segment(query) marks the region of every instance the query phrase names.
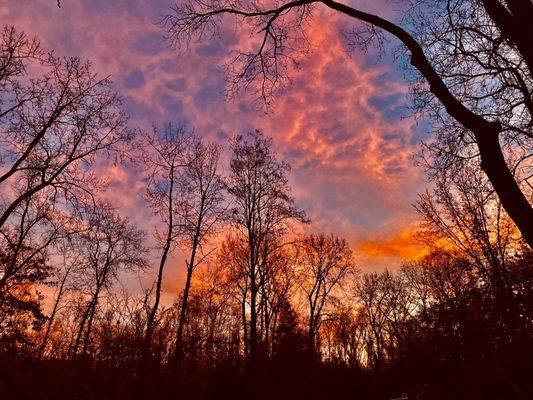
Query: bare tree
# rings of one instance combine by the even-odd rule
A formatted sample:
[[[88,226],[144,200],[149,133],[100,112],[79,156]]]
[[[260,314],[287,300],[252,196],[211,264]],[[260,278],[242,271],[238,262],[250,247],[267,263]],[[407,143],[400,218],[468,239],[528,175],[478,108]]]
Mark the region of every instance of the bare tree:
[[[126,117],[120,107],[120,98],[113,90],[109,78],[100,79],[92,72],[90,63],[84,63],[77,58],[60,58],[44,52],[36,39],[32,39],[12,27],[5,27],[0,34],[0,186],[2,193],[0,200],[0,244],[8,256],[1,265],[0,296],[20,285],[41,283],[54,272],[52,263],[34,262],[46,259],[52,254],[54,244],[74,231],[80,205],[94,202],[93,195],[105,185],[105,179],[94,174],[91,169],[99,154],[118,155],[134,133],[126,127]],[[35,271],[36,266],[50,270]]]
[[[186,165],[185,157],[187,142],[190,138],[190,134],[184,126],[175,126],[168,124],[162,133],[154,128],[152,133],[143,135],[139,147],[143,149],[139,160],[146,174],[145,180],[146,190],[144,197],[154,214],[158,216],[163,224],[163,231],[155,230],[155,237],[161,253],[155,286],[154,302],[150,308],[146,323],[145,336],[140,361],[139,381],[142,383],[153,334],[155,320],[159,306],[164,271],[170,251],[176,246],[178,238],[182,231],[181,226],[182,222],[176,216],[181,195],[179,188],[181,171]]]
[[[168,256],[173,247],[180,245],[190,254],[186,263],[187,273],[177,330],[176,349],[179,350],[186,317],[187,304],[193,271],[207,257],[209,252],[204,254],[203,249],[209,238],[217,231],[225,210],[222,204],[224,188],[219,170],[220,148],[213,144],[207,144],[197,137],[184,126],[175,127],[169,124],[162,133],[155,129],[152,134],[144,135],[142,141],[144,150],[140,159],[147,174],[145,180],[147,187],[145,198],[155,214],[159,216],[164,224],[164,233],[156,232],[156,238],[162,250],[156,282],[154,303],[149,312],[147,323],[143,354],[141,364],[146,363],[156,316],[160,301],[163,275]]]
[[[217,362],[217,355],[224,354],[230,357],[237,357],[240,353],[239,339],[240,325],[240,317],[239,304],[233,301],[231,294],[225,284],[227,270],[222,266],[210,263],[196,274],[191,291],[192,308],[201,313],[191,315],[186,322],[189,326],[196,325],[200,334],[200,340],[192,340],[194,348],[190,350],[193,355],[202,352],[205,358],[202,362],[208,365]],[[193,328],[189,334],[192,339],[195,333]]]
[[[12,26],[4,26],[1,34],[0,63],[0,92],[12,94],[10,96],[2,97],[0,112],[0,120],[4,120],[12,113],[21,107],[26,103],[38,97],[40,93],[38,91],[33,93],[25,90],[24,78],[27,73],[28,65],[34,63],[47,65],[48,58],[42,49],[39,42],[35,38],[30,38],[23,32],[19,32]]]
[[[310,235],[299,241],[296,246],[298,254],[296,262],[299,270],[299,285],[305,295],[308,310],[307,335],[309,351],[316,352],[319,331],[326,315],[328,305],[333,302],[335,289],[342,286],[344,280],[356,272],[352,253],[346,241],[330,235],[319,234],[321,235]]]
[[[515,299],[516,292],[513,288],[514,274],[510,267],[516,255],[524,253],[524,246],[513,223],[503,211],[499,200],[478,170],[470,166],[466,166],[451,177],[446,172],[436,175],[436,185],[434,190],[421,196],[415,208],[423,218],[423,228],[419,237],[432,251],[448,253],[452,257],[468,260],[475,274],[491,289],[491,293],[498,299],[496,303],[503,319],[507,319],[509,323],[521,314]]]
[[[291,301],[297,289],[297,272],[295,266],[295,254],[291,252],[289,247],[282,244],[271,246],[275,249],[268,256],[266,268],[261,269],[260,301],[261,319],[260,329],[264,344],[266,354],[273,355],[275,351],[279,323],[283,313],[288,311],[292,307]]]
[[[296,290],[296,275],[294,257],[288,246],[277,245],[275,250],[271,250],[267,260],[268,266],[263,265],[258,278],[259,285],[257,299],[257,335],[265,355],[274,355],[278,344],[280,319],[287,308]],[[216,274],[216,279],[213,283],[219,292],[233,304],[238,312],[240,323],[240,348],[247,360],[249,356],[250,346],[250,309],[251,299],[250,292],[249,253],[246,238],[238,232],[234,232],[226,237],[217,251],[215,260],[210,265],[210,275]]]
[[[126,116],[120,107],[121,99],[113,90],[110,78],[99,78],[91,70],[91,64],[76,58],[58,58],[51,55],[44,57],[38,43],[11,28],[5,28],[2,34],[2,53],[0,57],[0,94],[2,98],[2,115],[0,119],[0,159],[4,167],[0,179],[4,196],[0,217],[0,228],[4,227],[14,213],[25,201],[39,193],[48,197],[49,201],[61,202],[66,207],[81,197],[91,197],[93,192],[104,182],[92,174],[89,168],[95,161],[98,154],[119,155],[124,149],[123,145],[131,139],[134,132],[126,127]],[[34,63],[38,63],[39,68],[35,68]],[[42,71],[38,76],[36,71]]]
[[[485,277],[494,283],[499,280],[504,279],[506,262],[512,254],[520,250],[521,244],[518,232],[509,217],[503,212],[501,204],[491,188],[475,168],[467,167],[450,177],[446,174],[441,174],[436,177],[436,185],[432,192],[428,191],[419,198],[416,208],[423,219],[422,230],[419,237],[422,242],[432,249],[442,251],[451,246],[455,250],[461,251],[463,257],[468,257]]]
[[[101,296],[104,290],[111,287],[122,271],[134,271],[144,267],[146,263],[143,252],[146,251],[143,247],[144,233],[131,224],[127,219],[119,216],[109,204],[99,204],[97,208],[87,211],[86,220],[88,228],[80,234],[78,246],[80,253],[84,255],[82,274],[84,274],[89,290],[89,299],[81,316],[76,336],[71,349],[71,357],[77,356],[81,344],[83,356],[87,353],[91,335]]]
[[[58,211],[53,204],[49,204],[46,199],[25,199],[21,208],[16,210],[13,215],[13,223],[0,232],[4,243],[4,258],[0,266],[0,271],[2,275],[0,279],[0,299],[15,286],[42,282],[47,276],[52,274],[52,268],[48,266],[49,270],[44,269],[48,263],[43,263],[42,260],[47,260],[50,254],[52,245],[59,239],[69,234],[69,230],[65,227],[74,222],[70,215]]]
[[[240,318],[242,330],[242,337],[243,349],[245,357],[249,357],[249,331],[247,313],[249,306],[249,290],[250,286],[248,268],[249,257],[247,248],[246,239],[240,235],[227,235],[217,252],[216,257],[215,264],[226,272],[222,275],[224,278],[220,283],[221,289],[225,291],[238,305],[240,310]]]
[[[324,321],[321,334],[321,339],[325,342],[322,347],[324,348],[323,355],[323,359],[333,363],[344,363],[354,368],[360,368],[365,365],[364,348],[364,334],[365,328],[361,318],[361,314],[356,312],[357,303],[344,300],[334,310],[330,318]]]
[[[367,364],[375,372],[379,373],[383,367],[386,357],[386,348],[387,342],[386,327],[390,314],[392,310],[388,306],[386,299],[387,295],[387,287],[389,282],[394,278],[388,271],[382,274],[373,273],[363,275],[361,280],[356,282],[355,289],[356,296],[358,300],[363,306],[360,311],[361,315],[361,322],[365,325],[364,336],[365,348]]]
[[[82,254],[78,253],[76,246],[72,246],[71,236],[76,234],[74,232],[61,240],[54,247],[56,250],[54,255],[56,260],[60,259],[61,270],[55,274],[56,284],[56,290],[54,294],[53,305],[50,314],[47,318],[47,323],[39,347],[37,357],[42,358],[45,354],[49,340],[53,330],[56,318],[64,306],[63,301],[68,292],[75,288],[75,283],[71,282],[72,275],[76,275],[76,269],[80,267],[80,262],[82,258]]]
[[[290,70],[307,48],[306,23],[311,18],[316,7],[322,6],[368,25],[367,36],[362,39],[357,28],[350,37],[353,43],[363,45],[381,32],[386,32],[400,41],[411,65],[417,70],[421,78],[414,86],[421,107],[434,111],[437,123],[445,127],[440,131],[447,134],[448,142],[471,143],[478,151],[468,156],[477,159],[499,197],[504,208],[517,226],[528,244],[533,248],[533,208],[513,175],[516,169],[509,168],[500,140],[514,142],[522,151],[521,160],[530,158],[531,134],[531,51],[528,22],[533,15],[533,4],[525,0],[493,0],[407,1],[409,10],[403,22],[396,23],[353,6],[330,0],[296,0],[273,5],[247,1],[210,1],[188,0],[175,7],[162,21],[173,44],[177,45],[204,38],[217,33],[224,15],[232,15],[238,22],[238,28],[260,36],[252,50],[234,52],[235,56],[228,66],[230,91],[243,87],[252,89],[268,102],[279,87],[285,82]],[[449,130],[447,121],[453,121],[455,129]]]
[[[189,257],[186,261],[186,278],[181,303],[181,309],[178,324],[176,348],[180,351],[183,328],[186,323],[188,300],[192,276],[196,267],[207,259],[213,250],[205,251],[205,246],[210,238],[218,231],[226,215],[226,207],[224,203],[224,184],[220,171],[219,161],[220,157],[220,146],[205,142],[196,137],[192,137],[191,143],[186,154],[185,167],[180,177],[179,190],[181,197],[177,205],[177,218],[181,225],[180,240],[182,247],[189,252]]]
[[[247,262],[246,271],[249,287],[250,326],[249,331],[249,357],[250,369],[254,369],[257,357],[259,338],[258,334],[259,298],[262,281],[262,273],[268,265],[267,258],[276,248],[277,239],[284,233],[291,221],[306,221],[304,212],[295,207],[288,184],[287,175],[290,165],[277,161],[271,142],[259,130],[245,136],[237,136],[231,141],[232,155],[230,166],[231,171],[228,180],[228,191],[232,199],[231,217],[233,224],[246,239]]]

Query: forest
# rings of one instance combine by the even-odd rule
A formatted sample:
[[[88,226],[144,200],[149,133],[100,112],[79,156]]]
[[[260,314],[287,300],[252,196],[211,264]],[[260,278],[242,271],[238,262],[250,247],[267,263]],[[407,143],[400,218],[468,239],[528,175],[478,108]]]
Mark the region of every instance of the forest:
[[[427,183],[412,205],[417,221],[412,241],[418,255],[379,268],[367,265],[344,228],[317,228],[315,207],[311,212],[300,199],[294,169],[276,133],[253,126],[220,137],[170,113],[148,127],[139,125],[113,79],[100,73],[92,60],[59,54],[31,33],[4,18],[0,8],[0,340],[0,399],[422,399],[533,399],[533,185],[533,41],[531,0],[399,0],[401,19],[379,14],[364,1],[303,0],[264,2],[241,0],[181,0],[162,9],[156,27],[171,52],[184,63],[193,46],[223,38],[225,29],[247,38],[221,50],[229,54],[223,67],[226,101],[242,100],[274,119],[273,107],[286,93],[303,60],[322,50],[311,43],[311,22],[317,19],[326,26],[333,15],[356,25],[343,33],[349,48],[382,54],[392,53],[409,87],[409,113],[421,123],[430,139],[418,142],[411,166],[422,170]],[[126,194],[114,189],[109,171],[123,171],[136,178]],[[50,14],[75,6],[71,0],[49,1]],[[134,212],[121,206],[119,197],[138,204]]]

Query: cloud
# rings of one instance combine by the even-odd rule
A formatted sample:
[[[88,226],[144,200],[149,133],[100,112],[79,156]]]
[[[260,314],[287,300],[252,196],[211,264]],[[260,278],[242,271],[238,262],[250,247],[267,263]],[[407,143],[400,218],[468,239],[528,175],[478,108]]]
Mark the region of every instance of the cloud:
[[[130,73],[123,78],[123,82],[125,87],[129,89],[136,89],[140,88],[144,86],[146,82],[144,75],[142,71],[138,69],[135,69]]]
[[[405,230],[418,220],[411,205],[424,187],[421,171],[414,168],[411,157],[424,130],[406,115],[406,96],[408,89],[400,74],[387,59],[380,63],[369,62],[371,56],[356,52],[349,58],[340,31],[351,27],[351,21],[320,9],[308,29],[313,51],[302,59],[301,69],[292,73],[292,83],[276,101],[272,114],[266,115],[254,107],[249,96],[243,95],[228,103],[222,95],[225,83],[221,66],[227,59],[228,51],[249,39],[238,35],[234,29],[223,30],[218,41],[193,44],[187,52],[172,51],[161,39],[163,34],[156,23],[172,3],[165,0],[151,1],[131,0],[87,2],[66,1],[60,10],[52,2],[24,2],[12,0],[0,7],[0,18],[4,23],[13,24],[42,40],[44,46],[60,55],[77,55],[94,61],[94,68],[102,75],[112,75],[133,124],[145,129],[171,121],[186,122],[204,137],[224,144],[229,136],[259,127],[273,138],[278,154],[292,164],[291,183],[298,204],[307,211],[313,220],[310,230],[335,233],[348,239],[365,263],[373,268],[381,268],[400,258],[411,258],[419,254],[409,239],[413,231]],[[151,230],[157,222],[139,199],[142,183],[137,171],[127,166],[110,167],[104,172],[111,175],[109,194],[141,227]],[[174,294],[183,269],[178,257],[169,266],[167,274],[172,280],[164,286]],[[362,8],[391,17],[393,13],[385,0],[375,1],[358,1]]]
[[[386,260],[393,258],[404,260],[414,260],[426,254],[426,250],[416,243],[414,230],[407,229],[402,231],[391,237],[386,237],[379,240],[366,239],[361,241],[356,245],[358,250],[363,258],[381,259]]]

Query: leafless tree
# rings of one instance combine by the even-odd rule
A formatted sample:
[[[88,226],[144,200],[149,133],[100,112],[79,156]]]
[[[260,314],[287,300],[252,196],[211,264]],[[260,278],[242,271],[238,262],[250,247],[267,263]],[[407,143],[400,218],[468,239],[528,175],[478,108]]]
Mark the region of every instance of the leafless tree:
[[[374,273],[363,275],[361,280],[356,283],[356,296],[363,306],[360,312],[365,328],[364,336],[366,356],[366,362],[372,370],[379,372],[385,363],[387,338],[386,331],[386,327],[391,309],[387,307],[386,297],[387,295],[386,287],[388,282],[393,279],[392,275],[388,272],[381,274]]]
[[[170,252],[177,244],[178,238],[182,231],[182,222],[176,216],[182,194],[179,189],[179,181],[182,170],[186,165],[186,155],[187,141],[190,140],[190,132],[183,126],[175,126],[168,124],[162,132],[154,128],[153,132],[142,135],[140,146],[142,150],[139,161],[146,175],[145,180],[146,190],[144,197],[148,205],[152,210],[154,214],[158,216],[163,224],[162,231],[156,229],[155,236],[158,247],[161,251],[161,255],[155,285],[154,301],[149,311],[146,323],[145,339],[143,345],[140,362],[140,380],[142,384],[145,365],[148,359],[156,315],[159,307],[164,270]]]
[[[505,266],[511,254],[520,250],[520,244],[519,236],[512,222],[503,211],[501,204],[489,185],[483,179],[479,171],[470,167],[466,167],[454,175],[453,179],[446,174],[440,174],[437,178],[433,192],[429,191],[420,196],[416,208],[423,219],[422,231],[419,237],[428,246],[434,250],[444,250],[451,247],[455,251],[460,251],[463,257],[471,259],[485,279],[494,283],[498,281],[502,284],[505,279]]]
[[[364,319],[359,309],[357,308],[358,304],[354,302],[345,301],[340,303],[330,318],[324,322],[321,334],[327,344],[323,357],[330,362],[341,362],[356,368],[360,368],[366,366],[364,338],[365,334],[365,328]]]
[[[19,32],[12,26],[4,26],[1,35],[0,62],[0,92],[12,94],[9,96],[3,96],[0,111],[0,120],[6,119],[12,113],[21,107],[26,103],[38,97],[39,93],[29,93],[24,90],[24,77],[28,72],[28,64],[34,63],[47,65],[49,61],[47,55],[42,49],[39,42],[34,38],[30,38],[23,32]]]
[[[308,314],[307,335],[309,351],[316,353],[319,330],[324,321],[327,311],[327,307],[333,303],[335,290],[342,286],[344,281],[356,272],[352,253],[346,241],[330,235],[321,234],[317,235],[310,235],[297,242],[297,263],[299,275],[299,285],[305,296]]]
[[[186,278],[181,303],[181,308],[177,334],[177,351],[179,351],[183,334],[183,328],[186,322],[187,314],[188,299],[193,272],[197,266],[206,260],[213,250],[206,251],[205,247],[211,237],[219,231],[221,224],[226,218],[226,207],[224,203],[224,183],[221,175],[219,162],[220,156],[220,146],[210,143],[206,143],[197,137],[192,137],[186,156],[185,167],[180,177],[179,186],[180,199],[177,205],[177,218],[181,225],[180,236],[180,242],[183,249],[187,251],[189,255],[186,264]]]
[[[246,357],[249,357],[249,328],[248,324],[247,311],[249,307],[249,294],[250,284],[248,270],[249,257],[247,249],[246,239],[240,235],[227,235],[216,254],[215,264],[226,272],[222,275],[225,278],[219,282],[221,290],[223,290],[238,304],[240,311],[240,318],[242,330],[242,336],[243,350]]]
[[[2,255],[0,263],[0,303],[4,302],[17,306],[9,311],[14,314],[20,312],[24,314],[29,309],[40,309],[40,299],[36,304],[34,298],[27,293],[38,293],[41,285],[53,286],[59,268],[56,261],[59,256],[61,242],[65,240],[78,231],[79,225],[76,213],[58,209],[57,204],[37,194],[25,200],[21,206],[13,212],[10,223],[1,230]],[[50,330],[57,304],[46,326],[46,333]]]
[[[66,228],[73,220],[70,215],[62,213],[56,210],[53,204],[49,204],[46,200],[33,198],[25,200],[20,209],[15,210],[13,217],[13,223],[0,232],[3,240],[5,257],[0,265],[1,276],[0,281],[0,298],[11,290],[13,286],[38,283],[53,272],[49,265],[46,271],[46,265],[43,261],[48,259],[51,251],[51,246],[59,239],[68,235],[71,230]]]
[[[38,358],[45,356],[48,343],[53,330],[56,318],[64,306],[64,299],[68,292],[76,287],[75,282],[72,282],[72,275],[76,275],[76,269],[80,267],[82,256],[83,255],[77,252],[78,248],[76,246],[72,246],[71,237],[79,232],[72,232],[67,236],[60,239],[54,246],[55,252],[54,257],[61,266],[61,270],[55,273],[55,278],[56,290],[54,294],[52,310],[47,318],[47,323],[39,347],[38,354]]]
[[[96,162],[98,154],[117,155],[124,149],[123,145],[131,139],[134,132],[126,128],[126,117],[120,107],[120,98],[113,90],[109,78],[100,79],[91,70],[91,65],[76,58],[60,58],[44,52],[36,39],[32,39],[12,27],[5,27],[0,34],[0,186],[2,193],[0,200],[0,244],[8,256],[1,265],[0,297],[16,285],[41,283],[54,272],[52,263],[34,262],[38,259],[45,260],[52,254],[54,243],[76,230],[76,215],[81,205],[95,202],[93,195],[105,185],[105,179],[94,174],[90,167]],[[50,270],[36,271],[37,266]]]
[[[118,155],[125,149],[121,147],[132,138],[134,132],[126,127],[126,117],[120,106],[121,101],[118,95],[114,92],[109,78],[100,78],[91,71],[91,64],[76,58],[60,58],[49,55],[44,57],[38,43],[11,28],[5,28],[2,34],[0,88],[2,100],[2,115],[0,119],[0,159],[4,167],[0,179],[4,197],[0,218],[0,228],[4,227],[15,211],[28,199],[38,194],[48,197],[49,201],[60,202],[66,207],[81,197],[91,197],[94,191],[103,184],[102,180],[95,176],[88,167],[94,163],[98,154]]]
[[[220,148],[213,144],[207,144],[185,127],[168,125],[162,133],[156,130],[152,134],[144,135],[143,140],[145,150],[140,157],[145,170],[147,190],[144,196],[154,213],[160,217],[164,225],[164,233],[156,232],[156,238],[162,250],[156,282],[154,303],[149,312],[147,323],[143,355],[141,364],[145,364],[151,341],[156,316],[160,301],[163,274],[169,253],[174,247],[179,246],[189,253],[186,265],[187,272],[177,329],[176,350],[180,348],[186,317],[187,305],[193,271],[209,255],[209,251],[204,253],[204,248],[209,238],[217,232],[224,215],[223,197],[224,186],[219,170]]]
[[[227,187],[232,200],[231,217],[232,223],[246,241],[247,262],[246,271],[249,288],[249,304],[250,312],[249,335],[249,357],[250,369],[254,369],[257,358],[259,337],[258,333],[259,299],[262,273],[268,266],[268,257],[277,247],[278,240],[288,228],[288,224],[292,221],[306,221],[305,213],[296,207],[290,193],[287,178],[289,165],[277,160],[270,141],[258,130],[245,136],[236,136],[231,142],[232,154]]]
[[[260,330],[264,345],[264,350],[267,355],[272,355],[275,353],[277,334],[277,330],[283,313],[291,303],[297,289],[297,275],[295,258],[296,256],[291,250],[289,246],[284,246],[282,243],[272,247],[276,249],[268,255],[266,268],[261,268],[260,302],[259,306],[261,315],[260,322]]]
[[[144,233],[131,224],[127,219],[118,215],[109,204],[104,203],[86,213],[86,222],[89,227],[80,234],[78,246],[80,253],[84,255],[82,272],[86,278],[89,289],[89,298],[79,322],[76,336],[71,349],[71,357],[78,356],[80,345],[82,345],[82,356],[87,353],[94,322],[97,313],[99,302],[104,290],[110,287],[122,271],[134,271],[144,267],[146,263],[143,244]]]
[[[403,52],[420,77],[413,85],[419,103],[415,105],[430,111],[440,129],[445,144],[458,143],[476,151],[465,155],[477,160],[497,193],[504,208],[521,232],[527,243],[533,248],[533,208],[514,176],[519,164],[527,166],[531,153],[531,69],[532,65],[529,22],[533,15],[533,5],[528,0],[491,0],[407,1],[408,11],[403,20],[396,23],[357,7],[330,0],[295,0],[272,5],[248,1],[214,1],[188,0],[179,4],[162,21],[171,42],[177,46],[217,34],[225,14],[236,18],[238,29],[259,37],[252,50],[237,51],[228,66],[229,89],[250,88],[268,102],[285,81],[292,67],[307,48],[306,25],[316,8],[322,6],[337,12],[369,27],[367,37],[361,38],[357,29],[349,36],[355,44],[364,44],[381,32],[389,34],[401,42]],[[514,156],[502,149],[501,141],[513,144]],[[460,155],[461,150],[444,146],[444,150]],[[515,166],[510,170],[507,161]]]
[[[210,262],[207,275],[213,291],[224,298],[235,311],[240,323],[239,335],[240,341],[239,349],[247,359],[249,355],[250,339],[249,331],[250,325],[250,279],[248,270],[249,256],[246,239],[241,235],[235,232],[225,238],[217,252],[215,259]],[[277,250],[270,253],[267,261],[268,267],[263,266],[260,273],[257,306],[258,321],[257,334],[265,356],[271,356],[276,352],[277,340],[279,335],[278,328],[284,310],[291,299],[296,289],[296,273],[293,258],[288,246],[278,246]],[[206,276],[205,271],[200,271],[200,277]]]
[[[210,263],[197,273],[191,290],[193,315],[185,322],[189,325],[196,325],[196,330],[199,334],[199,340],[192,341],[195,348],[190,349],[191,354],[202,352],[205,358],[203,362],[209,364],[217,361],[217,355],[226,354],[232,357],[239,357],[240,353],[240,308],[238,303],[234,301],[225,284],[227,270],[222,266]]]

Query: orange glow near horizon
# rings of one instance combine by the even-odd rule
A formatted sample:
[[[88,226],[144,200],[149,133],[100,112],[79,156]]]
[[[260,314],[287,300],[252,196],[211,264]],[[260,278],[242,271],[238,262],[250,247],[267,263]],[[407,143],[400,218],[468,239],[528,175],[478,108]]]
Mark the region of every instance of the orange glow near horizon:
[[[366,239],[360,242],[357,246],[357,248],[363,257],[369,258],[382,259],[397,258],[408,261],[412,261],[420,258],[427,254],[427,249],[416,243],[415,237],[416,231],[407,229],[400,232],[395,236],[387,239],[377,240]]]

